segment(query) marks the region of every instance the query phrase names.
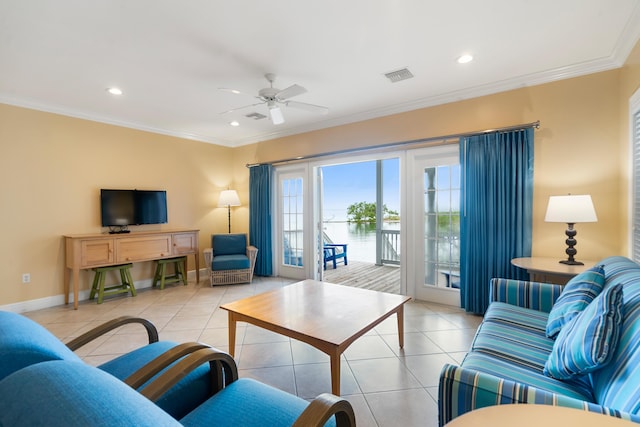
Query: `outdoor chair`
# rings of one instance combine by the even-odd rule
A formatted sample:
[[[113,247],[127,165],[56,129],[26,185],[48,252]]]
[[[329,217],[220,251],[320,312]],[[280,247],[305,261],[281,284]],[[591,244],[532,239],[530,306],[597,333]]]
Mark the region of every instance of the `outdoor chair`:
[[[337,260],[342,259],[344,264],[344,265],[348,265],[347,254],[347,244],[329,243],[324,243],[324,257],[323,264],[325,271],[327,266],[327,262],[331,261],[334,269],[338,268],[337,267]]]
[[[37,322],[17,313],[0,311],[0,380],[28,366],[51,360],[64,360],[84,365],[82,359],[73,352],[86,344],[121,326],[135,324],[143,326],[146,330],[148,338],[148,344],[99,365],[99,369],[112,375],[134,389],[139,389],[145,386],[148,381],[186,355],[207,346],[199,343],[178,344],[170,341],[159,341],[157,329],[151,322],[140,318],[125,316],[107,322],[81,335],[65,344]],[[156,402],[160,408],[175,417],[182,417],[206,400],[216,391],[212,385],[209,364],[204,364],[192,370]],[[109,408],[109,404],[103,403],[105,408]]]
[[[247,245],[247,234],[215,234],[211,236],[211,248],[204,249],[204,255],[211,286],[244,283],[251,283],[252,279],[258,250],[256,247]]]

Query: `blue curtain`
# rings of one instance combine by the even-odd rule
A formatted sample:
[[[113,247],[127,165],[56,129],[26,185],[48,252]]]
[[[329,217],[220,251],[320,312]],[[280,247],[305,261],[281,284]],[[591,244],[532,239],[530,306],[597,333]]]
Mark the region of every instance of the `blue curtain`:
[[[510,260],[516,257],[526,257],[531,256],[533,176],[533,129],[475,135],[461,139],[462,191],[461,234],[461,281],[460,285],[461,305],[466,311],[484,315],[489,303],[489,282],[492,277],[527,279],[526,272],[519,268],[512,266]]]
[[[249,194],[250,198],[249,213],[249,232],[250,244],[258,248],[257,258],[254,273],[260,276],[269,276],[273,275],[272,264],[271,206],[271,185],[272,165],[258,165],[250,168],[250,189]]]

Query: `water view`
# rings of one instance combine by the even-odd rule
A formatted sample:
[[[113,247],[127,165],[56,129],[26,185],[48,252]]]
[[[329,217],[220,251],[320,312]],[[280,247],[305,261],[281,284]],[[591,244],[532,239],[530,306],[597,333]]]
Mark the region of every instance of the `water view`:
[[[348,243],[348,260],[353,261],[360,261],[372,263],[376,263],[376,231],[375,224],[369,223],[328,222],[323,223],[325,233],[332,242],[337,243]],[[400,230],[400,222],[385,222],[383,228],[386,230]]]

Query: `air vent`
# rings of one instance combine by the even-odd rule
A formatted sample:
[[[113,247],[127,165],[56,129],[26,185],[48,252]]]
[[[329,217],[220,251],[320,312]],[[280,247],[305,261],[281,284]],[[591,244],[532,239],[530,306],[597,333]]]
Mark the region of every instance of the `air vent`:
[[[412,78],[414,77],[412,73],[407,69],[409,68],[405,68],[387,73],[383,74],[393,83]]]
[[[253,120],[260,120],[265,118],[268,116],[259,113],[257,112],[253,112],[253,113],[248,114],[244,117],[255,119]]]

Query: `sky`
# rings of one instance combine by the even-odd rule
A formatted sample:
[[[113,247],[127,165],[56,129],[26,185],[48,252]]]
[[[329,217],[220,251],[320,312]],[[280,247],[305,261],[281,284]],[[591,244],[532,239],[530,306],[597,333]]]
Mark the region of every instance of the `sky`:
[[[367,202],[374,203],[376,199],[376,161],[362,162],[322,167],[324,192],[323,205],[323,216],[325,221],[345,221],[347,217],[347,207],[353,203],[360,202]],[[383,160],[383,199],[388,208],[400,212],[400,191],[399,158]]]

